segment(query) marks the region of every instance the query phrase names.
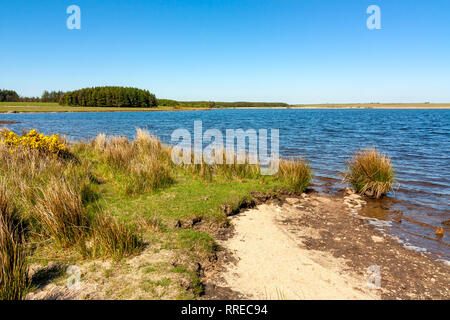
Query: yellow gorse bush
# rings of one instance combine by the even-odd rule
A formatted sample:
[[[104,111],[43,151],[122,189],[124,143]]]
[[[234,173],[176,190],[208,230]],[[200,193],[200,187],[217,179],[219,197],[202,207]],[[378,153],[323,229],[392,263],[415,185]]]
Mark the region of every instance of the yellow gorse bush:
[[[29,133],[24,132],[21,137],[14,132],[5,128],[1,133],[0,138],[0,143],[6,146],[10,150],[11,154],[20,149],[24,150],[35,150],[40,151],[46,153],[59,154],[63,152],[67,151],[67,147],[61,139],[58,134],[47,136],[39,132],[35,129],[28,132]]]

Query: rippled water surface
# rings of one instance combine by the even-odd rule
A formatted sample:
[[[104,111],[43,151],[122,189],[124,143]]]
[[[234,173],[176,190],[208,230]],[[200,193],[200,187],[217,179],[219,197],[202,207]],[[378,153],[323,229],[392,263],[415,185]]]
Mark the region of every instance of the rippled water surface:
[[[88,139],[102,132],[113,135],[126,135],[131,138],[135,133],[135,127],[146,127],[165,142],[170,144],[170,135],[176,128],[185,128],[193,132],[193,124],[195,120],[203,120],[203,131],[209,128],[226,129],[280,129],[280,153],[284,156],[302,156],[311,162],[315,172],[317,185],[331,185],[342,187],[339,173],[345,168],[345,160],[355,151],[364,147],[376,147],[389,155],[393,160],[397,173],[399,185],[388,197],[382,201],[371,203],[363,213],[389,222],[387,226],[388,231],[411,245],[421,247],[439,258],[450,260],[449,236],[450,202],[450,110],[377,110],[371,109],[349,110],[224,110],[169,112],[65,113],[57,114],[0,114],[0,120],[13,120],[21,123],[8,125],[13,130],[36,128],[46,133],[58,133],[67,135],[70,139]],[[435,227],[445,226],[446,234],[441,240],[435,237]]]

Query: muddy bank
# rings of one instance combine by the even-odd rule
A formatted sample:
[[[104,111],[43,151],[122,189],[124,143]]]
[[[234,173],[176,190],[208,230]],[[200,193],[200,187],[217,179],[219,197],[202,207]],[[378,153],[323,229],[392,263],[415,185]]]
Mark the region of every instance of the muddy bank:
[[[431,259],[423,253],[407,249],[395,240],[382,233],[372,221],[357,214],[365,205],[365,201],[356,195],[320,195],[316,193],[310,193],[297,198],[287,198],[284,203],[274,202],[262,205],[244,212],[231,218],[233,229],[231,237],[218,241],[223,249],[219,255],[218,268],[206,274],[206,298],[216,299],[450,299],[449,265]],[[378,269],[380,277],[379,288],[376,281]]]
[[[0,124],[16,124],[21,122],[13,121],[0,120]]]

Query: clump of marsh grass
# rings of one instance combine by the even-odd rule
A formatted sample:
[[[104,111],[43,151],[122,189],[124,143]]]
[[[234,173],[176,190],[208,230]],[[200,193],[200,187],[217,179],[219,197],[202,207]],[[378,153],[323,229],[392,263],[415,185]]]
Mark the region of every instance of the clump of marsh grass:
[[[212,181],[214,177],[223,178],[227,180],[260,179],[262,176],[262,167],[256,156],[248,153],[239,156],[234,153],[229,154],[224,150],[219,150],[217,156],[213,153],[212,157],[214,161],[209,165],[203,156],[200,164],[194,164],[195,153],[191,152],[191,164],[181,165],[186,171],[198,176],[207,181]],[[300,193],[304,192],[311,182],[313,177],[312,171],[309,163],[303,160],[291,160],[279,159],[279,169],[276,175],[277,179],[282,181],[296,193]],[[182,150],[179,155],[181,158],[184,150]]]
[[[218,174],[231,179],[243,179],[247,178],[251,179],[260,177],[261,167],[259,163],[256,158],[252,157],[249,153],[241,157],[233,153],[228,155],[224,150],[223,155],[223,165],[217,166],[216,170]],[[227,163],[229,158],[232,158],[232,163]]]
[[[97,135],[95,139],[92,140],[92,144],[95,149],[102,151],[106,148],[107,142],[107,138],[105,133],[101,133]]]
[[[109,216],[96,217],[91,211],[96,211],[95,204],[99,197],[99,186],[102,182],[93,175],[93,164],[89,159],[93,156],[102,161],[115,173],[120,172],[120,177],[131,177],[130,183],[139,191],[157,188],[171,183],[170,164],[159,159],[169,158],[165,152],[165,148],[157,139],[141,130],[136,140],[132,142],[123,137],[108,138],[101,135],[90,145],[86,143],[71,145],[71,150],[75,149],[84,156],[80,159],[58,157],[35,150],[21,149],[12,152],[4,145],[0,144],[0,178],[0,194],[1,226],[2,236],[0,245],[2,274],[0,290],[12,288],[7,294],[2,291],[2,297],[18,297],[14,288],[20,288],[19,284],[28,284],[25,263],[25,255],[24,228],[10,208],[16,208],[25,222],[32,241],[42,236],[51,238],[57,246],[64,248],[72,248],[79,251],[84,257],[99,256],[119,258],[130,254],[139,249],[143,242],[133,229],[121,224]]]
[[[154,158],[168,166],[172,166],[171,156],[171,152],[172,148],[162,144],[158,137],[151,135],[149,131],[144,129],[136,128],[137,133],[133,142],[134,147],[137,151],[138,157],[143,158],[150,157]]]
[[[158,138],[152,135],[146,130],[137,128],[137,133],[134,141],[130,141],[125,137],[106,137],[103,133],[97,136],[92,143],[101,154],[104,161],[123,176],[125,193],[129,195],[137,194],[154,190],[165,187],[173,183],[174,180],[171,175],[170,149],[162,145]]]
[[[166,162],[160,161],[155,155],[150,155],[140,160],[133,160],[130,164],[128,169],[129,173],[127,180],[126,189],[127,194],[136,194],[161,188],[168,186],[173,183],[173,179],[171,175],[170,168]]]
[[[395,173],[390,158],[375,149],[371,148],[371,149],[362,150],[354,154],[351,160],[347,161],[347,171],[343,174],[344,180],[348,182],[358,193],[363,194],[369,197],[380,198],[387,194],[393,187],[395,180]]]
[[[163,146],[160,140],[155,136],[151,135],[149,131],[144,129],[138,128],[136,128],[136,134],[134,142],[137,147],[138,147],[139,153],[143,154],[147,153],[157,155],[163,152],[164,147]]]
[[[39,220],[44,227],[44,231],[52,237],[59,246],[66,248],[78,244],[85,236],[89,226],[89,220],[84,211],[81,191],[76,186],[72,185],[65,179],[52,179],[44,190],[42,190],[42,198],[39,199],[36,207]]]
[[[17,208],[14,205],[12,201],[13,197],[11,190],[8,185],[6,179],[0,176],[0,215],[6,220],[4,221],[9,221],[17,223],[20,218]]]
[[[143,244],[141,237],[139,236],[128,226],[118,222],[114,217],[106,214],[100,214],[93,219],[93,226],[92,230],[93,238],[93,256],[111,257],[115,259],[120,259],[138,252],[142,248]]]
[[[36,200],[36,189],[45,184],[49,177],[54,176],[59,176],[63,172],[67,162],[61,158],[57,157],[33,150],[22,149],[18,150],[13,153],[10,152],[0,144],[0,174],[6,178],[9,189],[14,190],[12,197],[15,201],[16,205],[19,205],[22,212],[31,212],[32,205]]]
[[[119,137],[111,137],[109,138],[105,148],[103,150],[107,163],[111,164],[117,168],[126,168],[128,165],[131,159],[135,158],[136,154],[131,144],[127,138],[118,136]]]
[[[183,164],[179,165],[183,168],[183,170],[189,173],[199,177],[206,182],[212,182],[214,173],[217,173],[216,169],[220,166],[216,164],[207,164],[203,156],[202,152],[191,152],[190,155],[191,160],[190,164]],[[180,150],[179,157],[183,157],[185,150]],[[197,157],[201,158],[201,162],[197,164],[195,160]]]
[[[199,176],[203,181],[208,182],[212,182],[215,169],[215,166],[213,165],[208,164],[203,161],[201,164],[196,164],[190,165],[190,171]]]
[[[277,174],[278,178],[282,180],[288,184],[292,188],[295,193],[301,193],[305,191],[311,182],[313,177],[312,172],[310,165],[306,161],[298,159],[296,160],[290,160],[280,159],[279,164],[279,169]]]
[[[26,180],[32,179],[41,174],[55,174],[61,171],[64,166],[64,161],[51,155],[41,153],[35,150],[18,150],[13,153],[9,152],[7,148],[0,146],[0,170],[4,171],[9,174],[11,170]]]
[[[23,226],[16,207],[9,201],[11,195],[3,180],[0,183],[0,300],[20,300],[24,298],[29,288],[30,283],[28,273],[28,269],[26,261],[26,246]]]
[[[223,148],[222,150],[215,150],[215,153],[211,155],[210,161],[206,161],[205,157],[199,152],[191,152],[191,164],[187,164],[181,165],[185,170],[200,177],[204,180],[209,182],[213,181],[213,177],[221,177],[230,180],[235,179],[239,180],[257,178],[261,176],[261,167],[257,160],[252,158],[248,153],[239,158],[236,154],[227,154]],[[201,159],[201,163],[195,163],[196,156]],[[179,155],[181,158],[185,151],[183,149]]]
[[[57,208],[50,209],[48,202],[52,200],[57,207],[55,197],[61,197],[70,198],[66,191],[59,195],[58,193],[61,185],[70,185],[71,192],[80,193],[82,196],[83,203],[93,202],[99,197],[95,194],[95,182],[91,181],[92,175],[92,164],[87,160],[71,159],[59,157],[34,150],[19,149],[12,153],[0,145],[0,176],[3,176],[8,188],[11,192],[10,202],[14,203],[21,212],[21,216],[26,223],[31,234],[37,235],[50,234],[49,230],[55,230],[47,228],[47,224],[57,220],[43,219],[46,215],[41,214],[45,211],[55,211]],[[63,205],[64,199],[60,199],[60,206],[71,206],[72,200]]]
[[[29,288],[29,279],[26,260],[26,250],[24,237],[20,231],[20,227],[15,226],[13,222],[9,221],[6,217],[0,215],[0,300],[20,300],[24,298]]]

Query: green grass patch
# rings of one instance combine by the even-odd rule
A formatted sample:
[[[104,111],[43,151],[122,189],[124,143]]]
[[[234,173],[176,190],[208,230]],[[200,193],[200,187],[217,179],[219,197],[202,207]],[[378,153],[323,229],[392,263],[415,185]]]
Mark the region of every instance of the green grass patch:
[[[10,107],[15,106],[21,107],[22,106],[43,107],[50,107],[59,106],[59,104],[58,103],[48,102],[0,102],[0,107],[6,106]]]

